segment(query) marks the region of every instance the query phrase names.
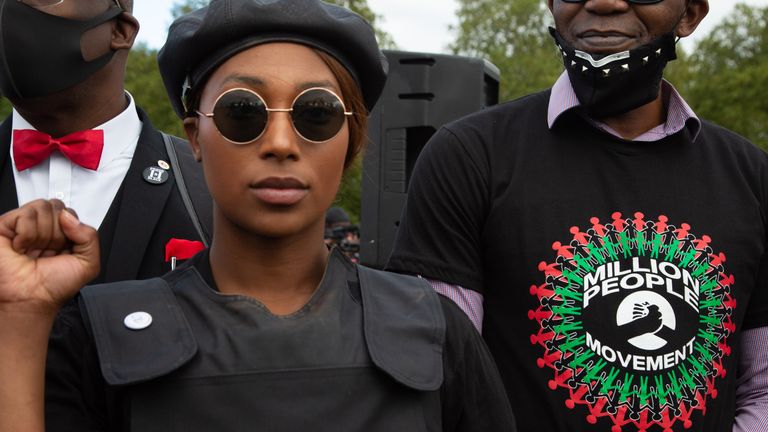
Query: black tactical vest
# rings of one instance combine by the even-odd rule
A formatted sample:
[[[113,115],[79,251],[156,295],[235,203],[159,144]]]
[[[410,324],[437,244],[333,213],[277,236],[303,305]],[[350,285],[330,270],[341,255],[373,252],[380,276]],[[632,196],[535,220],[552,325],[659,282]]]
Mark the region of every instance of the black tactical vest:
[[[192,266],[161,278],[88,287],[82,291],[81,305],[93,332],[104,377],[109,385],[123,387],[128,391],[130,431],[320,431],[442,431],[439,392],[443,379],[442,351],[445,335],[445,320],[436,294],[423,280],[355,266],[333,252],[322,282],[310,301],[300,310],[288,316],[275,316],[251,297],[223,295],[210,288]],[[153,318],[149,327],[131,331],[123,320],[133,312],[145,312]]]

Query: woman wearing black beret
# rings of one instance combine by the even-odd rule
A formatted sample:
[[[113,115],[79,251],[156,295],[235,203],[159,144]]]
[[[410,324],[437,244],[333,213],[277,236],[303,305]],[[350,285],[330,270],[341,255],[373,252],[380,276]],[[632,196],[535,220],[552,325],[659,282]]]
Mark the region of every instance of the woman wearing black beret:
[[[459,309],[419,279],[376,271],[355,265],[323,243],[325,211],[332,203],[343,173],[365,142],[366,116],[383,89],[387,67],[369,25],[353,12],[315,0],[213,0],[210,5],[175,21],[158,61],[173,106],[182,119],[195,156],[202,164],[214,202],[214,237],[211,246],[163,278],[86,287],[70,303],[66,301],[99,270],[96,231],[82,224],[57,201],[41,201],[0,216],[0,431],[497,431],[515,431],[514,420],[495,367],[479,335]]]

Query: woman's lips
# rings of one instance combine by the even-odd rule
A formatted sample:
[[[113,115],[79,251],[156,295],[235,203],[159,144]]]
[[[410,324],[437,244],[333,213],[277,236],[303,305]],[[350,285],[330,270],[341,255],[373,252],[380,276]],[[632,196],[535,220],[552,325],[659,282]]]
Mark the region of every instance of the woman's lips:
[[[302,200],[309,192],[308,186],[304,183],[294,178],[283,178],[271,177],[253,184],[251,188],[258,199],[268,204],[286,206],[295,204]]]
[[[284,206],[296,204],[307,195],[308,191],[307,189],[283,189],[261,188],[257,188],[253,190],[257,198],[266,203],[274,205],[284,205]]]

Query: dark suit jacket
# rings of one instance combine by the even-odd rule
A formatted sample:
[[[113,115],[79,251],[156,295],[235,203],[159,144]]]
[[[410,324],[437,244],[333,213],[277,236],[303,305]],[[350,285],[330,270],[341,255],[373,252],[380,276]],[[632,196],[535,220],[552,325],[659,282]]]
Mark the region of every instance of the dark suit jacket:
[[[170,263],[165,262],[165,246],[170,239],[200,240],[184,205],[172,172],[168,171],[170,179],[161,185],[150,184],[143,179],[143,171],[150,166],[157,166],[159,160],[170,162],[161,133],[152,127],[145,113],[139,108],[138,112],[143,126],[134,156],[116,198],[107,197],[113,201],[104,223],[100,229],[101,259],[101,274],[95,282],[108,282],[135,279],[143,279],[162,275],[170,269]],[[9,156],[12,125],[10,116],[0,126],[0,214],[18,207],[16,188]],[[190,195],[194,195],[194,201],[203,203],[204,211],[209,212],[207,217],[202,217],[200,222],[206,225],[207,232],[211,233],[210,219],[211,203],[210,196],[204,186],[201,166],[196,164],[184,166],[183,173]],[[108,198],[96,196],[92,199]]]

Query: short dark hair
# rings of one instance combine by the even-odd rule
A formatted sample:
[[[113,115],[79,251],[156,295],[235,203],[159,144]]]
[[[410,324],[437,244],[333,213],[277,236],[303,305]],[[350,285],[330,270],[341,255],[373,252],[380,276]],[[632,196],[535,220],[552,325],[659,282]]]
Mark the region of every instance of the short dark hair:
[[[344,164],[345,169],[349,167],[356,157],[363,149],[368,140],[367,129],[368,114],[360,87],[347,69],[335,58],[329,54],[317,48],[312,48],[325,63],[329,68],[339,83],[342,99],[347,110],[355,113],[348,118],[349,136],[349,142]]]

